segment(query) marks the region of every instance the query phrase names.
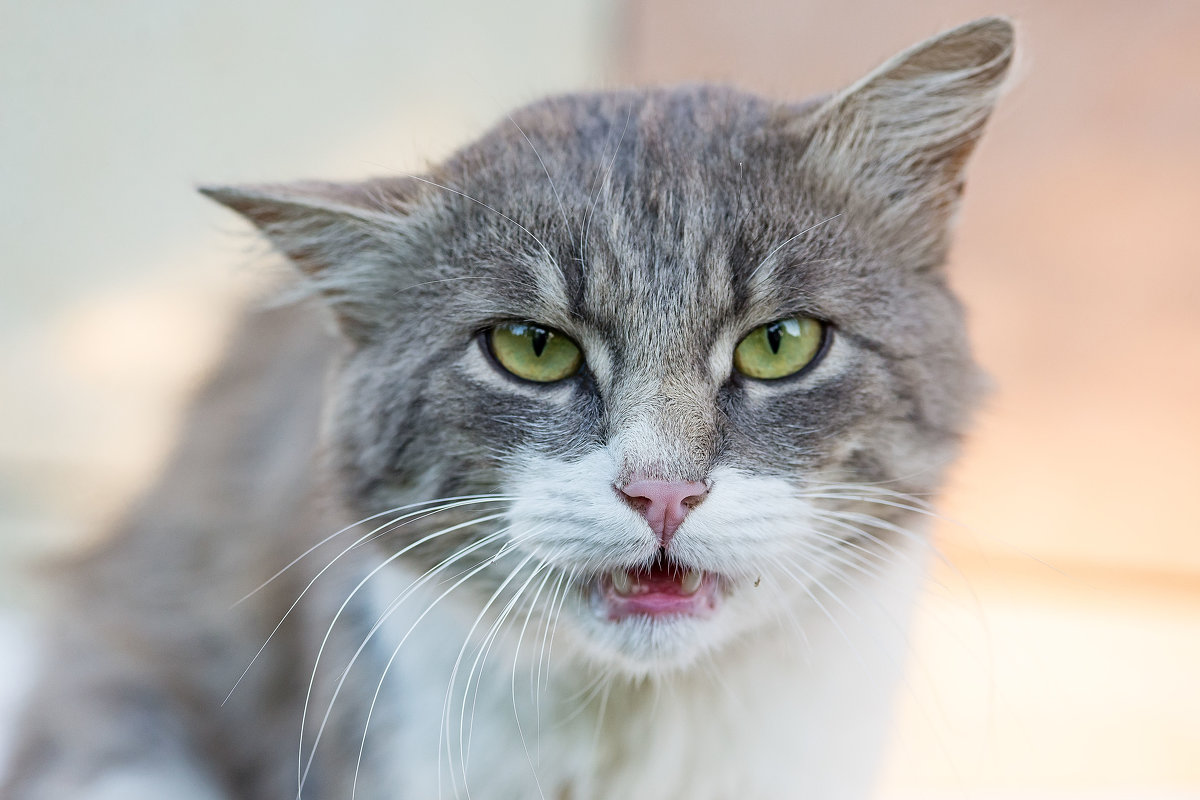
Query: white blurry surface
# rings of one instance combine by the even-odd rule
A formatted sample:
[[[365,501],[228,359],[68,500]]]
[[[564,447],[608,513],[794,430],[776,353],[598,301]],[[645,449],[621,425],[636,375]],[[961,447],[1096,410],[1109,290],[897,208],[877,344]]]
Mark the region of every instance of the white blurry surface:
[[[33,683],[37,656],[34,638],[25,621],[15,616],[0,612],[0,776],[3,775],[13,748],[13,724]]]
[[[992,800],[1003,797],[1056,798],[1200,798],[1200,681],[1200,594],[1187,582],[1171,583],[1154,574],[1143,579],[1072,569],[1058,570],[1023,557],[986,565],[959,551],[961,571],[939,564],[917,615],[907,682],[898,698],[898,718],[884,786],[899,798],[906,792],[923,797],[934,790],[946,798]]]

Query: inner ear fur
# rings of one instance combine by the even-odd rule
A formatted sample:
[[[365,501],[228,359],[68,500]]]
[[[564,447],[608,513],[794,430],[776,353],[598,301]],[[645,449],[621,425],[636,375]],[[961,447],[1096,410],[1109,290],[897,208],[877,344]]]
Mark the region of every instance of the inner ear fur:
[[[808,176],[852,214],[894,237],[922,240],[908,243],[927,252],[912,254],[920,260],[939,259],[945,229],[961,194],[962,171],[997,100],[1013,57],[1014,31],[1009,20],[993,17],[976,20],[937,36],[899,54],[798,121],[793,129],[807,140],[802,161]]]

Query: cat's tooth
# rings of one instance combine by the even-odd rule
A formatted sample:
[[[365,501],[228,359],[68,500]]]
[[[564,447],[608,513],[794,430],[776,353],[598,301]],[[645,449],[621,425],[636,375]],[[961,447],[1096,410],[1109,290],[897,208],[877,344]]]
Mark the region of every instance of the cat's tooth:
[[[623,596],[627,596],[631,594],[633,589],[633,585],[628,571],[624,569],[613,569],[610,574],[610,579],[616,593]]]
[[[680,582],[680,586],[682,593],[690,595],[696,592],[700,587],[703,580],[703,572],[693,569],[687,571],[683,576]]]

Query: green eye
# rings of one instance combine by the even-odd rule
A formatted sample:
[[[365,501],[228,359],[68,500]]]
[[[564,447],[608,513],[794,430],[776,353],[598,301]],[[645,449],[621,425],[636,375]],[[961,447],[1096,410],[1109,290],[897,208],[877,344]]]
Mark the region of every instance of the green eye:
[[[488,337],[490,349],[495,358],[506,370],[523,379],[538,382],[552,382],[562,380],[576,373],[582,364],[583,358],[579,347],[563,334],[533,324],[517,323],[506,323],[497,326],[490,331]]]
[[[824,336],[822,324],[814,319],[802,317],[782,320],[755,328],[737,346],[734,353],[734,367],[740,372],[752,378],[768,380],[781,378],[794,374],[813,361],[820,351]]]

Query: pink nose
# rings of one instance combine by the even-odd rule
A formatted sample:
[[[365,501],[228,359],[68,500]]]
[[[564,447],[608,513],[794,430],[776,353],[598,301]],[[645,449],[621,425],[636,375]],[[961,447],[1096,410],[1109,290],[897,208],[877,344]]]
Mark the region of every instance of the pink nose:
[[[702,501],[709,491],[703,482],[677,481],[673,482],[644,479],[634,479],[621,490],[632,507],[643,515],[658,538],[662,547],[666,547],[689,511]]]

